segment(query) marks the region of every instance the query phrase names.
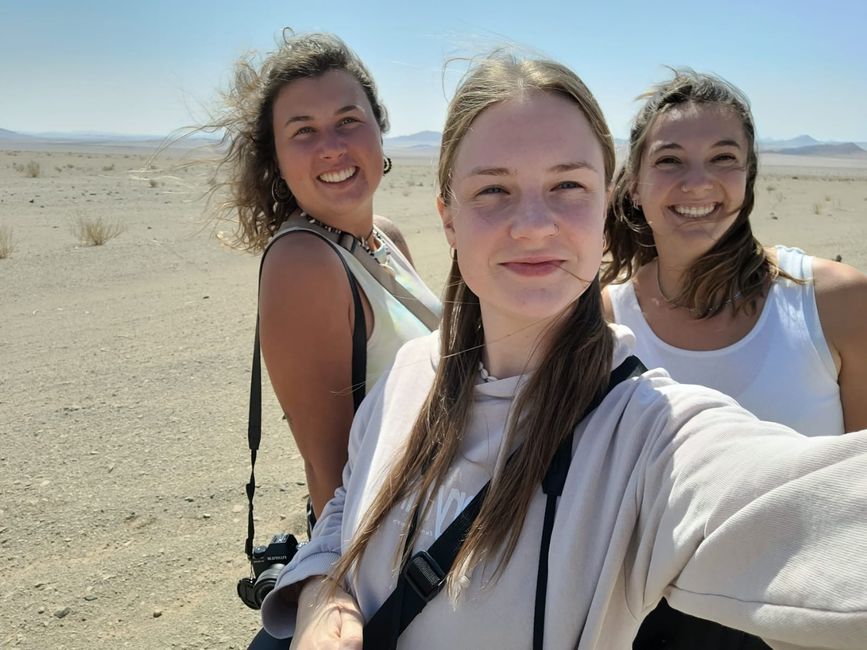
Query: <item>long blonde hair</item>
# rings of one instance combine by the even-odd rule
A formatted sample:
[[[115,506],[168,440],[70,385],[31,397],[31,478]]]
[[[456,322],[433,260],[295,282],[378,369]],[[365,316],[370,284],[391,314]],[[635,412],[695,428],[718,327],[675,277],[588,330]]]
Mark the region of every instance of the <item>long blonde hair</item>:
[[[574,428],[584,410],[605,385],[612,364],[613,337],[603,319],[598,275],[548,334],[541,362],[516,399],[503,445],[523,434],[524,441],[510,462],[508,477],[495,475],[480,512],[447,577],[450,592],[480,564],[498,555],[499,559],[494,576],[498,576],[515,549],[529,505],[558,446]],[[388,513],[406,499],[414,499],[404,527],[407,535],[412,516],[423,520],[431,506],[429,497],[441,485],[459,452],[470,413],[484,339],[479,300],[463,280],[458,262],[453,260],[447,286],[441,330],[441,356],[429,394],[411,430],[405,451],[390,473],[362,521],[351,545],[331,573],[336,585],[361,558],[376,529],[385,523]],[[606,184],[611,182],[615,161],[613,141],[598,104],[580,79],[568,68],[549,60],[523,60],[498,52],[476,64],[464,78],[450,104],[442,140],[438,175],[441,199],[447,203],[451,200],[451,175],[459,145],[475,119],[490,106],[529,92],[555,93],[574,102],[592,126],[604,153]],[[395,561],[405,560],[396,548]],[[412,538],[405,548],[412,549]]]

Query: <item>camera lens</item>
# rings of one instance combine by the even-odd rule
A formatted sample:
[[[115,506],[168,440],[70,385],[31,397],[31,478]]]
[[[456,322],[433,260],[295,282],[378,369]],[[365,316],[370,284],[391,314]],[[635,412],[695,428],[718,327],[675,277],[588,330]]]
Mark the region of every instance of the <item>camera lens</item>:
[[[279,575],[285,564],[275,564],[265,569],[257,578],[253,590],[255,601],[259,607],[268,593],[272,591]]]

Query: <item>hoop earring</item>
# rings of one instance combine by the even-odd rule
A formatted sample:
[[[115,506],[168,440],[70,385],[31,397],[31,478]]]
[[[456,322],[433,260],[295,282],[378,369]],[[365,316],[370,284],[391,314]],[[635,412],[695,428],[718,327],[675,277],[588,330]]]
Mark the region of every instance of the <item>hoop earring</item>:
[[[282,203],[287,201],[293,197],[292,193],[288,185],[282,177],[278,177],[272,182],[271,195],[274,203]]]
[[[457,250],[454,248],[450,248],[450,257],[452,261],[457,261],[458,255]]]
[[[387,174],[391,171],[393,166],[392,161],[389,157],[385,156],[384,159],[383,171],[383,175]]]

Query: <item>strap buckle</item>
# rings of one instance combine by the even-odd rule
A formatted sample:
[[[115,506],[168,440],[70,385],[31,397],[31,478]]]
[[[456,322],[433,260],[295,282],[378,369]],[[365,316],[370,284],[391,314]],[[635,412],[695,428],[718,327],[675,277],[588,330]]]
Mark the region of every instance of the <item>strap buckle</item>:
[[[407,582],[421,599],[426,603],[433,599],[440,591],[444,583],[446,574],[433,557],[426,551],[419,551],[409,560],[403,570],[403,574]]]

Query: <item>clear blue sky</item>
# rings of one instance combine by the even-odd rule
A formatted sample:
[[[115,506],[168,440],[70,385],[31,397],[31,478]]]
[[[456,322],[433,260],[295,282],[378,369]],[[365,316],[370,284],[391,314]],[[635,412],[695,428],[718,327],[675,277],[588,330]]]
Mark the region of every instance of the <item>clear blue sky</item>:
[[[867,3],[863,0],[735,0],[718,2],[655,0],[640,2],[556,0],[477,2],[470,0],[439,0],[390,2],[329,0],[233,0],[157,0],[133,2],[100,0],[0,0],[0,127],[22,132],[89,131],[160,135],[197,121],[228,79],[234,59],[248,50],[269,51],[285,25],[300,31],[325,30],[341,35],[371,68],[392,117],[391,136],[441,128],[447,100],[460,70],[455,67],[443,77],[443,62],[448,56],[474,54],[508,42],[557,59],[576,69],[597,96],[616,135],[624,137],[636,105],[633,98],[648,85],[667,76],[664,65],[686,65],[720,74],[742,88],[751,98],[761,137],[791,137],[807,132],[820,139],[867,141]]]

